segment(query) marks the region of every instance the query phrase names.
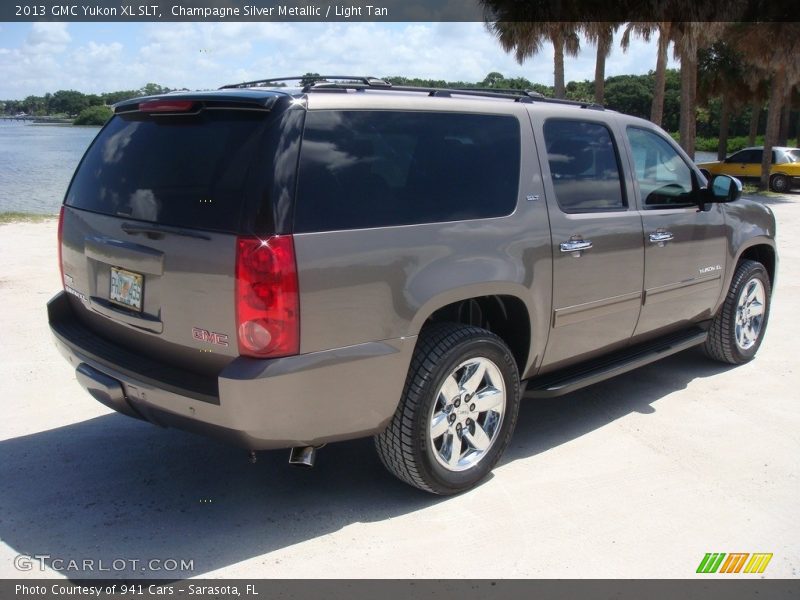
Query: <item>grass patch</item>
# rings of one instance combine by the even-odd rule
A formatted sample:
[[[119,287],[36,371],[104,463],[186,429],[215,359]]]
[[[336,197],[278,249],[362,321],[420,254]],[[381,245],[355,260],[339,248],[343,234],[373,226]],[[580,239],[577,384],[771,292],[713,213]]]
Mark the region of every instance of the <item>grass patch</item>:
[[[0,225],[19,222],[36,223],[50,221],[58,218],[59,217],[56,215],[37,214],[11,211],[9,212],[0,212]]]

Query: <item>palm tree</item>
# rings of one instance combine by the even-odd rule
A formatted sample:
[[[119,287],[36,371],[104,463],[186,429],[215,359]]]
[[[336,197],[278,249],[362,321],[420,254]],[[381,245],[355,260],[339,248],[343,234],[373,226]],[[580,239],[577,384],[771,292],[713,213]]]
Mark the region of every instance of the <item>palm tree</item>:
[[[720,23],[693,21],[672,23],[671,36],[674,43],[674,50],[675,58],[680,60],[681,90],[681,105],[679,125],[680,135],[680,144],[690,157],[694,157],[696,137],[697,77],[697,61],[699,49],[709,45],[724,31],[724,26]]]
[[[712,97],[719,97],[721,104],[718,155],[718,160],[723,160],[727,154],[727,144],[730,120],[734,111],[738,112],[751,96],[747,83],[749,73],[738,52],[728,41],[718,41],[706,49],[701,50],[698,57],[698,94],[701,102],[706,106]]]
[[[768,188],[771,163],[772,148],[778,140],[780,125],[781,110],[785,101],[787,86],[791,87],[800,81],[800,61],[796,60],[800,52],[800,23],[794,22],[754,23],[732,25],[730,33],[731,39],[741,51],[745,62],[762,71],[770,81],[769,98],[760,184],[759,189],[764,190]]]
[[[602,105],[604,102],[605,80],[605,63],[610,53],[614,35],[619,27],[619,23],[607,22],[588,22],[583,25],[582,29],[589,41],[595,44],[597,48],[596,59],[594,94],[595,102]]]
[[[747,84],[750,101],[750,123],[748,139],[748,144],[752,146],[756,140],[764,105],[768,98],[769,94],[769,83],[766,79],[763,71],[754,67],[748,63],[744,63],[744,67],[747,69],[745,80]]]
[[[666,70],[672,23],[666,20],[665,22],[632,22],[626,26],[621,39],[621,46],[625,52],[630,48],[631,35],[637,35],[645,41],[649,42],[653,34],[658,33],[658,44],[654,90],[650,120],[660,126],[662,122],[665,93]]]
[[[793,85],[788,85],[784,102],[780,125],[780,130],[778,142],[779,145],[784,146],[788,145],[789,132],[793,102],[795,94],[795,89]]]
[[[576,24],[571,22],[518,22],[494,21],[487,24],[488,28],[498,39],[501,45],[506,52],[514,51],[516,59],[521,65],[527,58],[540,53],[546,40],[552,43],[554,50],[554,94],[556,98],[565,98],[565,83],[564,62],[565,54],[577,57],[580,47]]]

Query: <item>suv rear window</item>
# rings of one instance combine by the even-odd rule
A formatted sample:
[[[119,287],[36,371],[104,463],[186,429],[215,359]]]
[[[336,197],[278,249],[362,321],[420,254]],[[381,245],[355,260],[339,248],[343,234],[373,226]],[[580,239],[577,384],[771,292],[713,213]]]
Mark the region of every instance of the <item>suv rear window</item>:
[[[198,115],[148,116],[137,112],[115,116],[100,133],[85,155],[68,190],[65,203],[73,207],[130,219],[189,228],[236,232],[241,231],[244,208],[258,203],[259,190],[263,190],[265,183],[252,167],[255,162],[266,169],[269,165],[264,133],[274,119],[262,111],[203,110]]]
[[[474,114],[385,111],[342,111],[324,110],[308,112],[302,145],[295,216],[295,232],[326,231],[497,217],[510,214],[515,209],[518,193],[520,152],[520,128],[516,117]]]

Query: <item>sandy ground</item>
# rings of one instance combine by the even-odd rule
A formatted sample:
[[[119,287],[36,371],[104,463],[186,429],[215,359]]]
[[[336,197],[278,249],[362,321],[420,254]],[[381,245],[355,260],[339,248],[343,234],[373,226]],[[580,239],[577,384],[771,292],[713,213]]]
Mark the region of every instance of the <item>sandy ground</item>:
[[[778,287],[767,337],[756,361],[736,369],[713,363],[693,350],[558,400],[524,403],[513,444],[491,478],[478,489],[452,499],[435,498],[406,487],[383,471],[369,439],[329,446],[322,451],[314,471],[289,469],[285,451],[266,453],[252,466],[243,451],[174,430],[164,430],[110,412],[83,392],[50,341],[44,303],[58,288],[54,223],[0,225],[0,305],[2,309],[0,461],[0,576],[108,576],[116,572],[73,571],[68,560],[92,560],[127,576],[294,577],[638,577],[691,578],[705,552],[773,552],[765,577],[797,577],[800,566],[800,417],[797,343],[800,338],[800,194],[766,200],[776,211],[781,259]],[[16,570],[15,556],[42,554],[65,561],[57,568]],[[170,572],[130,562],[154,559],[193,561],[192,568]]]

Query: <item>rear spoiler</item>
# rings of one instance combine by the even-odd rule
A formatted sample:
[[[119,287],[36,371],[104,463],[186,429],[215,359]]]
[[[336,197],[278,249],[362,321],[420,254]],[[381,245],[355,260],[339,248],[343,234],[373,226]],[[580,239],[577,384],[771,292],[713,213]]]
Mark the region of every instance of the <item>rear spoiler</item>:
[[[242,110],[254,110],[267,111],[271,110],[283,94],[265,95],[238,95],[204,94],[175,94],[134,98],[122,101],[112,106],[115,114],[123,114],[137,112],[165,115],[186,114],[196,114],[202,110],[209,109]]]

